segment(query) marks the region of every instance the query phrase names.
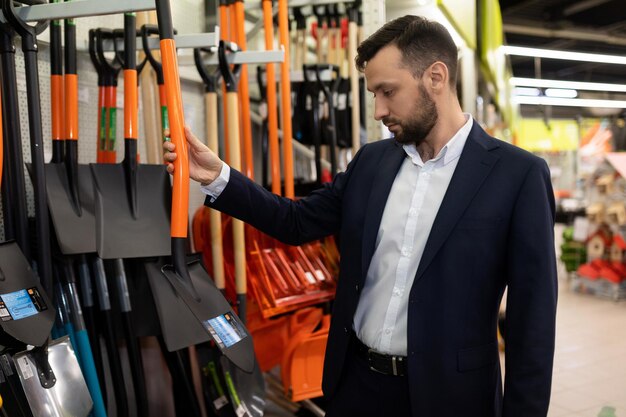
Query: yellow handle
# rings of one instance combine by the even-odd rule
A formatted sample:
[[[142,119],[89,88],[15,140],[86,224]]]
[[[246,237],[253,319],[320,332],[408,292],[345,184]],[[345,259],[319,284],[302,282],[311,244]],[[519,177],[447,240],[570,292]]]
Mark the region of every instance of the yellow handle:
[[[241,155],[240,146],[238,96],[236,92],[228,92],[226,96],[227,102],[228,119],[227,123],[229,135],[229,156],[230,166],[237,170],[241,170]],[[233,238],[235,269],[235,284],[237,294],[246,294],[246,270],[245,245],[244,224],[239,220],[233,218]]]
[[[213,277],[217,288],[223,290],[225,287],[225,280],[223,256],[221,213],[210,208],[211,245],[212,251]],[[210,92],[205,95],[206,121],[206,125],[207,143],[210,149],[217,154],[219,150],[218,135],[218,110],[217,93]]]

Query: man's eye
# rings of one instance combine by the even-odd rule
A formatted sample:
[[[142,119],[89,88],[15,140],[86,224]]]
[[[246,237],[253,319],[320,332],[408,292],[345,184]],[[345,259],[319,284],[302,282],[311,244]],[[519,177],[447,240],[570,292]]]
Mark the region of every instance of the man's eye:
[[[389,97],[393,94],[393,90],[386,90],[384,91],[383,92],[383,93],[385,97]]]

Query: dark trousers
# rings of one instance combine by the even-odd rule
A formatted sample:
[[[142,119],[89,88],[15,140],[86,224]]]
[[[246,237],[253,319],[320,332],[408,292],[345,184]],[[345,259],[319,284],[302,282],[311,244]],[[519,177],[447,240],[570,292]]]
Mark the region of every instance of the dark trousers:
[[[396,376],[386,375],[370,370],[365,358],[359,357],[354,344],[351,342],[344,366],[341,380],[333,397],[329,399],[325,417],[399,417],[410,416],[410,402],[407,376]]]

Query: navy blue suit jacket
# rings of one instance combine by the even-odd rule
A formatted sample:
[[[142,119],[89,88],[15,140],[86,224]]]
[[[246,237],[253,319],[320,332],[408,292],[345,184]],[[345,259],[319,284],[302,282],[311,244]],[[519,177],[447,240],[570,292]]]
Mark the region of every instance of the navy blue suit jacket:
[[[428,417],[537,417],[546,415],[549,403],[554,346],[557,286],[553,231],[554,200],[548,168],[542,159],[488,136],[475,121],[435,220],[410,292],[408,315],[408,370],[413,416]],[[228,184],[219,198],[206,204],[249,223],[282,241],[296,245],[332,234],[339,234],[341,259],[340,272],[325,360],[323,387],[325,395],[331,399],[341,376],[354,314],[374,250],[380,222],[392,184],[406,154],[394,140],[384,140],[363,146],[345,172],[337,175],[331,184],[298,201],[292,201],[271,194],[233,170]],[[507,285],[507,299],[505,388],[502,392],[496,328],[500,301]]]

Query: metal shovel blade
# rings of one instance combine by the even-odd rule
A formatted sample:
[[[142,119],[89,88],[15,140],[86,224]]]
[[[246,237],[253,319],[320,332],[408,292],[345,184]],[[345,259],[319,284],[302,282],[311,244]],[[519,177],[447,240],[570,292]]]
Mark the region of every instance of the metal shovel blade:
[[[165,165],[138,165],[136,175],[136,203],[137,211],[133,213],[130,203],[126,183],[124,166],[120,164],[91,164],[95,188],[96,226],[96,245],[99,256],[104,259],[134,258],[141,257],[166,256],[171,254],[169,234],[170,226],[171,188]]]
[[[163,276],[161,269],[163,263],[157,260],[152,262],[146,262],[145,266],[161,326],[161,330],[166,346],[169,351],[175,351],[210,340],[210,337],[204,328],[195,317],[183,299],[177,295],[177,293],[173,286]],[[194,280],[194,284],[199,291],[207,285],[205,282]]]
[[[47,295],[41,286],[38,278],[33,271],[16,243],[12,242],[0,243],[0,328],[10,336],[26,344],[37,346],[43,345],[47,339],[53,325],[55,317],[54,309]]]
[[[25,351],[15,354],[13,358],[19,376],[34,417],[80,417],[87,416],[91,411],[93,403],[68,336],[64,336],[51,342],[48,348],[48,361],[55,376],[55,384],[49,388],[44,388],[38,376],[38,369],[30,351]]]
[[[176,292],[184,301],[197,320],[201,323],[204,329],[211,337],[224,355],[239,368],[246,372],[251,373],[254,368],[254,351],[252,338],[241,321],[233,311],[230,305],[209,277],[200,262],[194,261],[187,265],[190,276],[198,297],[196,298],[191,289],[189,283],[184,281],[175,271],[171,265],[166,265],[161,268],[163,274],[174,288]]]
[[[65,164],[45,164],[46,188],[49,208],[61,252],[66,255],[96,252],[95,216],[93,182],[89,165],[78,165],[78,186],[81,208],[79,215],[73,206]]]

